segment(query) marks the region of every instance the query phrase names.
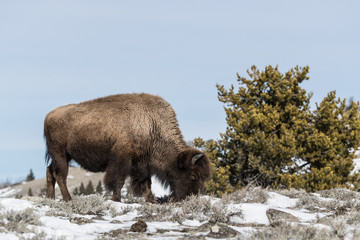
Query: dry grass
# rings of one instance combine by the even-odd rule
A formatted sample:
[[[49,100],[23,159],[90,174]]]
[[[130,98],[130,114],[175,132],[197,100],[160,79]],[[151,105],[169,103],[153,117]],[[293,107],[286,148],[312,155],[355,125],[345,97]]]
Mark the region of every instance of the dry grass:
[[[2,232],[11,232],[22,233],[33,232],[33,230],[29,228],[29,226],[34,225],[42,225],[40,221],[39,220],[40,216],[35,213],[33,208],[28,208],[22,211],[13,211],[15,210],[6,211],[0,215],[0,219],[2,219],[0,222],[0,227]]]
[[[316,195],[309,193],[304,192],[300,196],[295,208],[300,209],[306,209],[312,212],[329,212],[336,216],[345,214],[350,211],[360,211],[360,204],[359,197],[358,193],[354,192],[337,189],[332,190],[328,190],[320,192],[319,193],[322,198],[321,198]]]
[[[127,207],[120,209],[122,210],[118,210],[117,208],[111,206],[109,209],[109,212],[112,218],[116,217],[117,216],[124,215],[130,212],[136,208],[132,206],[125,206]]]
[[[303,194],[307,194],[308,193],[304,190],[300,190],[291,188],[291,189],[280,190],[276,191],[278,193],[282,195],[286,196],[290,198],[300,198]]]
[[[261,203],[265,204],[267,201],[269,197],[268,192],[268,190],[261,187],[259,187],[252,185],[248,185],[248,186],[229,194],[224,194],[222,197],[222,202],[225,204],[236,203],[234,204],[243,203]]]
[[[229,221],[230,216],[236,214],[241,216],[241,210],[231,213],[228,209],[227,205],[220,200],[215,202],[211,197],[189,196],[184,200],[178,203],[156,204],[150,204],[148,203],[141,206],[138,210],[144,220],[166,221],[170,221],[177,222],[181,223],[187,219],[192,220],[197,220],[201,222],[205,221],[214,222],[221,222],[225,223]]]
[[[288,239],[295,240],[327,240],[331,239],[333,240],[342,239],[334,235],[332,231],[326,228],[322,228],[320,229],[313,226],[296,224],[282,223],[284,224],[279,225],[275,227],[268,227],[253,233],[252,236],[245,238],[251,240],[290,240]],[[245,239],[243,238],[237,238],[240,239]]]
[[[360,197],[360,193],[346,189],[330,189],[332,190],[327,190],[319,191],[320,196],[326,198],[331,198],[337,200],[344,201],[348,201],[352,199],[359,199]]]
[[[97,194],[82,196],[77,196],[73,197],[72,201],[65,202],[63,201],[59,201],[48,199],[44,199],[40,204],[47,205],[52,209],[47,212],[47,215],[52,216],[63,216],[68,217],[74,214],[80,214],[84,215],[89,214],[101,214],[105,211],[109,209],[109,204],[105,203],[105,198]]]

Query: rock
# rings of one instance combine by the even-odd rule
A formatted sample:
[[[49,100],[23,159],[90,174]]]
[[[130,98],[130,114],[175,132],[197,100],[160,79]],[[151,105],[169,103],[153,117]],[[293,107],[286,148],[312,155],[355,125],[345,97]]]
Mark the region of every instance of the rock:
[[[89,219],[82,217],[73,217],[75,218],[71,218],[68,220],[72,223],[76,223],[75,224],[81,225],[89,223],[93,223],[95,221],[93,221],[90,219]]]
[[[131,226],[130,231],[135,232],[145,232],[147,229],[147,225],[144,221],[140,220],[139,221],[135,223]]]
[[[286,222],[300,222],[298,218],[289,213],[273,209],[269,209],[266,213],[267,216],[269,220],[271,226],[277,226],[281,224],[279,223]]]
[[[114,224],[122,224],[122,221],[118,220],[113,220],[109,223]]]
[[[98,220],[105,221],[105,219],[100,215],[96,215],[96,216],[91,218],[91,220]]]
[[[110,231],[108,234],[105,234],[111,237],[111,238],[115,238],[122,239],[121,237],[125,234],[127,233],[127,231],[123,229],[118,229]]]
[[[215,225],[211,227],[211,232],[216,233],[218,233],[220,229],[221,228],[217,225]]]
[[[211,230],[210,233],[205,237],[213,238],[217,238],[224,239],[224,238],[226,239],[235,237],[238,233],[233,229],[224,224],[220,225],[216,224],[209,229]]]

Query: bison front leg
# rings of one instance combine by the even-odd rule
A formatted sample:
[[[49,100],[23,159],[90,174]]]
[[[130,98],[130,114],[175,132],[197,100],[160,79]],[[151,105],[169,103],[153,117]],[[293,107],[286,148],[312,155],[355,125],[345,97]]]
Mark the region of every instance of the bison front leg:
[[[121,200],[121,190],[125,182],[126,177],[128,176],[130,171],[131,165],[131,161],[125,161],[121,162],[113,161],[109,163],[107,167],[104,179],[104,183],[107,188],[113,192],[112,200],[115,201],[120,202]]]
[[[138,176],[142,176],[142,174],[137,174],[137,176],[132,176],[132,184],[131,182],[133,194],[138,197],[144,196],[147,202],[156,203],[156,200],[154,196],[151,191],[151,177],[148,177],[144,179]]]
[[[112,199],[114,201],[121,202],[121,190],[125,182],[126,177],[125,179],[123,176],[119,176],[116,180],[115,189],[114,187]]]
[[[152,194],[151,187],[151,178],[147,178],[149,179],[146,179],[144,185],[145,183],[145,191],[144,196],[146,201],[149,202],[153,203],[157,203],[155,196]]]

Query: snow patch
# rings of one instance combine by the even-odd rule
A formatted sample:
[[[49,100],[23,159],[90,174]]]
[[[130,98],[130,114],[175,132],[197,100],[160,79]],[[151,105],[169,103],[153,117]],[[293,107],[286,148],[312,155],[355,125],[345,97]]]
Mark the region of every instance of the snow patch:
[[[14,189],[10,187],[6,187],[8,188],[0,189],[0,198],[4,198],[12,196],[19,192],[20,192],[20,190]]]
[[[204,223],[199,222],[201,221],[195,220],[190,220],[186,219],[186,220],[182,222],[182,225],[189,226],[193,226],[198,227],[202,225]]]
[[[34,204],[32,202],[25,200],[16,199],[12,198],[6,198],[4,199],[0,199],[0,205],[2,205],[5,209],[10,210],[18,211],[22,211],[28,208],[34,208]]]
[[[167,222],[148,222],[147,225],[147,232],[151,233],[155,233],[159,230],[168,230],[166,231],[175,230],[179,230],[180,225],[179,223]],[[182,229],[181,227],[180,230]]]
[[[299,199],[293,199],[274,192],[270,192],[268,193],[269,197],[267,203],[269,206],[276,207],[288,208],[295,207],[298,200]]]
[[[351,171],[350,175],[353,175],[359,172],[360,170],[360,157],[353,160],[354,169]]]
[[[0,231],[0,239],[13,240],[18,240],[19,238],[13,233],[1,233]]]
[[[242,212],[243,214],[243,218],[236,216],[231,217],[230,220],[235,223],[241,223],[239,224],[250,223],[255,223],[260,224],[269,225],[269,221],[267,217],[266,212],[270,207],[267,205],[265,205],[257,203],[245,203],[241,205]]]

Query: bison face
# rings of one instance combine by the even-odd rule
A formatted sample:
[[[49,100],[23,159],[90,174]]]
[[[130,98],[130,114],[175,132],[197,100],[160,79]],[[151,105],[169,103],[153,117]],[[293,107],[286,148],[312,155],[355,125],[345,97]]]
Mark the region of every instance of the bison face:
[[[209,160],[205,154],[195,149],[190,149],[182,152],[178,155],[176,176],[174,176],[172,189],[173,191],[171,196],[175,201],[179,201],[185,198],[190,195],[195,195],[201,193],[204,187],[204,183],[210,178],[211,174],[211,169]]]

